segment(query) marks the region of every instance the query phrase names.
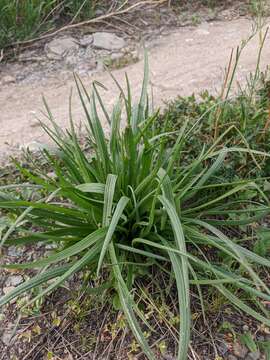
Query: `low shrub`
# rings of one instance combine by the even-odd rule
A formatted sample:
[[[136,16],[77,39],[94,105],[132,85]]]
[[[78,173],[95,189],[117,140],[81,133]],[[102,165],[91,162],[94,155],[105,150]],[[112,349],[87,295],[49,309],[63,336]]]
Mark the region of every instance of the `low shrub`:
[[[270,153],[270,82],[264,77],[262,77],[258,88],[251,97],[247,92],[243,92],[232,98],[222,101],[219,96],[213,96],[206,91],[200,94],[197,98],[193,95],[189,97],[179,97],[168,103],[164,113],[159,117],[160,129],[164,126],[165,121],[167,125],[167,131],[176,131],[181,128],[187,120],[189,129],[194,127],[192,134],[187,141],[188,148],[187,157],[197,158],[200,153],[203,146],[212,146],[218,138],[216,128],[223,139],[218,145],[221,149],[224,146],[235,148],[243,146],[248,149],[263,153],[255,158],[254,157],[254,152],[235,152],[233,156],[229,156],[224,164],[224,170],[222,175],[222,181],[227,180],[236,180],[244,177],[251,178],[261,178],[269,176],[270,172],[270,159],[264,153]],[[176,139],[177,133],[170,135],[172,144]]]
[[[16,216],[15,222],[2,237],[2,246],[21,246],[40,242],[57,244],[57,251],[47,257],[28,263],[7,264],[2,267],[9,269],[38,269],[37,274],[0,299],[1,306],[36,287],[41,290],[31,299],[28,305],[50,293],[79,271],[87,269],[94,274],[103,274],[104,282],[114,295],[114,303],[119,304],[134,335],[148,359],[155,359],[155,354],[144,334],[144,330],[151,327],[136,301],[134,293],[138,277],[150,282],[153,267],[170,274],[177,287],[180,319],[178,359],[185,360],[188,353],[192,320],[190,303],[191,291],[197,291],[203,309],[202,287],[211,287],[218,291],[235,307],[270,327],[270,322],[264,303],[270,300],[270,291],[261,274],[260,269],[270,267],[270,261],[254,250],[252,244],[260,239],[252,225],[269,214],[269,201],[257,184],[250,180],[221,183],[213,181],[225,165],[226,159],[234,150],[220,145],[222,138],[213,146],[202,146],[197,157],[192,154],[194,150],[189,140],[190,132],[188,121],[183,121],[179,131],[174,131],[175,140],[172,146],[168,146],[172,133],[167,131],[167,123],[160,127],[158,112],[151,114],[147,94],[148,67],[146,63],[145,73],[139,105],[133,107],[130,86],[127,78],[127,96],[118,84],[121,95],[110,115],[103,104],[96,82],[90,95],[76,76],[75,80],[87,123],[88,138],[87,143],[92,150],[89,154],[84,152],[74,128],[70,111],[70,129],[66,133],[58,127],[48,110],[53,127],[43,126],[58,148],[55,153],[43,152],[54,173],[55,177],[47,177],[46,172],[30,171],[18,164],[18,168],[30,182],[16,185],[16,189],[31,189],[33,196],[26,200],[19,190],[15,195],[8,186],[1,186],[0,207],[2,212],[10,212]],[[98,103],[111,129],[109,140],[105,138],[97,108]],[[126,127],[121,131],[122,106],[125,110]],[[238,147],[239,154],[247,150],[243,147]],[[247,227],[247,234],[241,230],[243,226]]]

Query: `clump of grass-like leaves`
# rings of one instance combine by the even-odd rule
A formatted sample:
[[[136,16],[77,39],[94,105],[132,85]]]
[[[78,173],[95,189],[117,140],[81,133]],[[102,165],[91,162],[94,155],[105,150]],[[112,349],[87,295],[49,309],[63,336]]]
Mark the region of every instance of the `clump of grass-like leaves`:
[[[69,277],[85,268],[89,268],[98,275],[104,267],[111,286],[117,294],[131,330],[148,358],[154,360],[155,354],[144,335],[141,326],[149,326],[133,295],[134,282],[142,263],[150,269],[155,264],[172,274],[177,286],[181,322],[180,329],[178,359],[186,360],[189,346],[191,324],[190,287],[195,285],[200,295],[202,286],[214,287],[237,308],[270,327],[270,321],[262,300],[270,301],[270,291],[259,274],[260,267],[270,267],[270,261],[249,249],[250,239],[245,239],[241,231],[230,231],[231,228],[252,224],[269,213],[269,204],[263,193],[253,180],[243,180],[232,183],[213,182],[231,149],[218,149],[219,139],[209,148],[202,147],[198,157],[189,161],[185,153],[191,150],[185,146],[192,132],[184,122],[172,147],[167,146],[171,134],[159,128],[156,123],[158,112],[150,114],[147,93],[148,67],[146,63],[144,80],[139,104],[133,107],[128,78],[127,80],[127,96],[117,82],[121,95],[111,114],[107,112],[99,94],[98,85],[94,83],[91,96],[79,79],[75,77],[77,88],[87,121],[88,143],[92,151],[88,154],[83,151],[71,119],[71,129],[65,134],[56,124],[48,111],[53,127],[43,126],[59,148],[55,154],[44,153],[56,176],[52,178],[40,173],[31,172],[20,166],[21,172],[32,182],[20,185],[23,190],[26,186],[35,193],[35,201],[28,201],[10,192],[11,186],[1,186],[0,209],[15,213],[17,220],[2,237],[2,245],[29,245],[40,241],[57,243],[58,249],[54,254],[30,263],[6,264],[5,268],[26,269],[41,269],[36,275],[0,299],[1,306],[33,288],[42,286],[42,291],[30,301],[39,299],[63,284]],[[97,110],[98,103],[111,128],[109,140],[105,137]],[[125,110],[126,127],[121,131],[122,106]],[[248,195],[251,190],[257,194],[250,201]]]

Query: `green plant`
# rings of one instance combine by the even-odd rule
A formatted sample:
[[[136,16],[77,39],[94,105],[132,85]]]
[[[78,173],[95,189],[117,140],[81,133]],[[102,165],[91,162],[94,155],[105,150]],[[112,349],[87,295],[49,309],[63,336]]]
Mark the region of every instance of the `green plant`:
[[[206,144],[209,146],[215,142],[215,127],[216,119],[219,118],[219,130],[223,137],[223,141],[219,146],[235,147],[244,146],[255,151],[261,151],[264,153],[270,153],[270,110],[269,81],[262,77],[260,85],[254,92],[252,100],[248,94],[243,92],[234,97],[222,102],[219,96],[213,96],[206,91],[202,93],[197,97],[193,96],[183,98],[179,97],[168,103],[164,112],[159,119],[161,129],[167,119],[167,131],[175,131],[181,128],[187,120],[190,128],[195,127],[193,134],[188,140],[189,146],[191,150],[187,152],[188,157],[196,158],[199,154],[203,145]],[[263,154],[255,159],[253,157],[253,152],[243,152],[235,153],[233,157],[228,157],[221,175],[221,181],[234,180],[244,177],[251,178],[255,177],[259,178],[268,177],[270,169],[270,159]],[[177,137],[174,132],[170,137],[173,143]]]
[[[27,39],[37,34],[39,30],[47,30],[51,25],[50,21],[44,21],[47,16],[53,9],[55,0],[47,1],[32,0],[28,1],[4,0],[0,0],[0,47],[4,46],[7,44],[16,40],[20,40]]]
[[[47,1],[33,0],[22,1],[12,0],[0,0],[0,48],[11,44],[17,41],[28,40],[33,38],[46,31],[54,29],[59,23],[63,23],[79,21],[94,17],[97,4],[96,0],[67,0],[69,1],[51,0]]]
[[[227,157],[235,149],[219,148],[222,136],[210,148],[203,147],[197,158],[186,157],[188,140],[192,132],[184,122],[172,147],[167,144],[172,133],[166,130],[166,123],[161,131],[157,124],[158,112],[151,114],[147,93],[148,67],[146,58],[145,73],[140,100],[137,106],[132,105],[131,91],[127,77],[127,96],[117,82],[121,95],[110,116],[102,102],[97,83],[93,83],[93,92],[89,94],[80,80],[75,77],[78,92],[87,121],[88,143],[91,149],[89,155],[83,151],[75,131],[70,110],[70,129],[65,133],[58,127],[45,103],[53,128],[43,125],[45,130],[59,148],[54,154],[44,151],[44,155],[56,174],[55,178],[48,177],[41,171],[32,172],[17,164],[18,168],[33,184],[22,184],[21,188],[28,187],[33,190],[35,200],[28,201],[18,194],[10,193],[6,185],[0,188],[0,209],[16,214],[17,218],[2,238],[2,246],[32,244],[39,241],[56,243],[58,247],[57,253],[30,263],[2,265],[6,268],[27,269],[41,269],[36,275],[0,299],[1,306],[35,287],[40,286],[39,294],[30,300],[30,304],[41,298],[63,284],[71,275],[86,268],[97,274],[103,271],[106,287],[115,291],[114,303],[121,307],[132,331],[147,357],[154,360],[155,356],[145,336],[146,332],[151,326],[136,303],[134,292],[136,278],[151,279],[151,272],[145,271],[154,267],[170,273],[176,281],[180,316],[180,330],[178,359],[183,360],[187,358],[191,328],[190,287],[196,287],[204,310],[201,287],[207,286],[215,288],[236,307],[258,320],[270,326],[267,309],[263,307],[261,300],[270,300],[270,290],[260,276],[260,267],[270,267],[270,261],[249,249],[250,240],[239,229],[239,225],[251,225],[269,213],[268,199],[254,181],[245,180],[229,183],[214,182]],[[97,110],[98,102],[111,129],[110,137],[106,140]],[[125,109],[126,127],[121,131],[122,103]],[[246,148],[238,148],[238,152],[245,152]],[[248,297],[248,301],[242,300],[244,295]],[[231,231],[234,227],[239,231]],[[253,195],[250,200],[250,190]]]

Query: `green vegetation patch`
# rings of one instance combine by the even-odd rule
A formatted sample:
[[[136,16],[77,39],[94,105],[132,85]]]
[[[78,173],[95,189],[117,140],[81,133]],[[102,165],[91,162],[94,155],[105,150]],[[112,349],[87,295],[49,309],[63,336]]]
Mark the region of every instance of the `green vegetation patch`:
[[[75,79],[87,125],[87,147],[93,150],[87,154],[78,137],[72,119],[72,108],[70,112],[70,129],[66,132],[57,126],[46,103],[51,126],[42,125],[55,143],[57,149],[53,152],[44,151],[43,155],[55,175],[51,176],[39,169],[29,170],[17,163],[18,168],[27,182],[0,186],[0,207],[3,214],[11,214],[14,218],[13,223],[2,231],[1,240],[2,247],[34,245],[38,242],[53,243],[58,248],[52,254],[31,262],[7,264],[1,266],[6,269],[33,269],[37,272],[28,280],[15,288],[0,299],[0,307],[26,293],[30,295],[23,309],[60,287],[75,274],[83,271],[103,280],[99,284],[100,289],[109,290],[114,307],[123,311],[126,320],[138,343],[148,359],[156,359],[156,351],[163,352],[165,344],[159,344],[158,350],[151,341],[152,324],[148,321],[147,309],[138,303],[146,296],[139,282],[151,283],[156,269],[168,277],[178,299],[178,313],[174,322],[178,327],[178,359],[187,359],[193,321],[196,317],[191,306],[191,295],[195,294],[206,322],[207,308],[202,291],[213,291],[240,311],[270,327],[268,304],[270,300],[270,290],[266,282],[263,270],[270,267],[266,242],[269,237],[269,229],[257,225],[269,215],[270,207],[269,199],[261,181],[238,175],[232,180],[222,181],[228,160],[234,157],[248,154],[254,162],[263,165],[260,156],[269,157],[266,149],[254,150],[246,141],[242,142],[240,132],[230,135],[224,121],[230,119],[233,123],[238,119],[251,136],[255,136],[248,122],[253,106],[239,99],[217,108],[215,99],[206,94],[202,102],[197,104],[193,98],[177,100],[165,117],[165,121],[160,121],[159,111],[152,111],[147,94],[148,67],[146,58],[145,74],[139,103],[134,105],[128,79],[126,77],[126,93],[116,81],[120,94],[119,100],[109,114],[101,97],[98,83],[94,83],[90,95],[79,78]],[[109,138],[105,137],[98,112],[98,105],[111,129]],[[193,119],[204,118],[207,113],[206,132],[201,128],[202,122]],[[158,291],[166,297],[166,291],[173,289],[169,286]],[[214,129],[214,141],[203,140],[206,135],[211,136]],[[254,119],[263,119],[266,115],[262,111]],[[263,94],[256,100],[263,105],[265,100]],[[230,142],[238,133],[237,143],[231,146]],[[121,121],[125,117],[126,125],[122,130]],[[214,118],[208,114],[222,114]],[[38,292],[31,292],[38,287]]]
[[[90,19],[95,16],[97,5],[97,1],[93,0],[88,1],[82,0],[66,0],[68,1],[51,0],[47,1],[35,0],[20,1],[14,0],[0,0],[0,48],[22,40],[29,40],[49,30],[52,30],[61,24],[65,24],[71,21],[78,21],[88,19]]]

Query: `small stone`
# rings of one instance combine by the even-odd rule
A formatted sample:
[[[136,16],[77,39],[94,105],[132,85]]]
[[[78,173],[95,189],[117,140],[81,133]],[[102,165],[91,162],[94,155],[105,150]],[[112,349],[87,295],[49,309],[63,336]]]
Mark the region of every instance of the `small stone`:
[[[248,331],[249,330],[249,326],[245,324],[244,326],[243,324],[243,329],[244,331]]]
[[[43,150],[44,148],[43,144],[40,143],[35,141],[33,141],[29,143],[24,146],[22,146],[22,149],[26,149],[30,151],[31,152],[38,152]]]
[[[96,16],[102,16],[104,13],[105,12],[101,9],[97,9],[96,12]]]
[[[228,344],[225,342],[220,342],[220,344],[218,346],[219,353],[223,356],[224,355],[228,352],[229,348]]]
[[[89,34],[84,36],[78,41],[80,41],[80,45],[84,46],[85,47],[86,47],[92,44],[93,42],[93,35],[91,34]]]
[[[109,50],[118,50],[124,47],[125,45],[125,40],[112,33],[102,32],[97,32],[93,34],[93,46],[96,48],[104,49]]]
[[[176,357],[172,356],[174,355],[168,354],[164,354],[163,356],[164,360],[176,360]]]
[[[20,275],[16,275],[12,276],[9,276],[6,281],[5,283],[7,287],[11,287],[10,286],[14,287],[20,284],[24,281],[23,277]]]
[[[30,51],[25,51],[19,55],[19,56],[18,60],[23,62],[32,61],[30,62],[35,61],[40,61],[41,59],[42,58],[38,57],[36,51],[32,51],[28,50]]]
[[[246,356],[246,360],[259,360],[261,357],[261,353],[258,351],[254,352],[249,353],[247,357]]]
[[[7,346],[10,344],[12,337],[12,330],[10,329],[4,329],[3,335],[2,335],[1,339],[3,343]]]
[[[233,351],[235,355],[242,359],[246,359],[245,358],[248,352],[248,349],[244,346],[237,342],[235,343],[234,343],[233,347]]]
[[[123,53],[113,53],[113,55],[112,53],[110,57],[111,59],[112,60],[118,60],[122,58],[124,56]]]
[[[237,357],[233,355],[229,355],[228,358],[228,360],[237,360]]]
[[[2,85],[6,85],[11,83],[15,83],[16,80],[15,77],[8,75],[4,76],[1,78],[1,83]]]
[[[54,171],[52,171],[48,173],[47,172],[47,176],[50,178],[55,179],[57,177]]]
[[[75,53],[79,50],[79,46],[75,39],[72,37],[63,37],[61,38],[53,39],[52,41],[45,45],[45,48],[46,54],[49,59],[56,60],[60,60],[64,57],[68,55],[71,55]]]
[[[5,286],[7,287],[3,287],[3,292],[5,296],[7,294],[16,288],[13,286]]]
[[[18,256],[22,255],[23,251],[21,248],[17,248],[16,246],[11,246],[9,247],[7,252],[8,256],[14,257],[18,257]]]

